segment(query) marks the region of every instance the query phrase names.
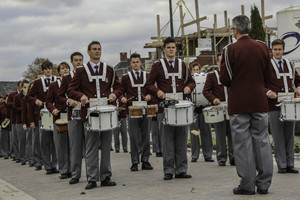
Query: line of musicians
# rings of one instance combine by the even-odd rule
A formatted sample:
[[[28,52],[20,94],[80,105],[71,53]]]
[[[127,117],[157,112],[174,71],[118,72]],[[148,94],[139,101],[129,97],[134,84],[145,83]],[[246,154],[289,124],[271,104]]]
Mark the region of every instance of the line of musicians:
[[[126,119],[128,119],[128,129],[130,141],[131,171],[138,171],[138,164],[142,163],[141,170],[153,170],[149,161],[150,151],[150,127],[152,127],[154,153],[163,157],[164,180],[170,180],[174,178],[192,178],[187,172],[187,150],[188,126],[194,122],[194,117],[190,118],[190,109],[191,105],[186,99],[191,97],[198,98],[196,93],[198,81],[194,82],[200,73],[200,66],[195,64],[192,68],[193,76],[184,62],[176,57],[176,44],[174,38],[167,38],[164,42],[163,50],[166,57],[154,63],[149,74],[141,69],[141,60],[139,54],[132,54],[130,58],[131,71],[124,75],[119,81],[114,69],[100,60],[102,49],[100,42],[94,41],[89,44],[87,50],[89,57],[87,64],[83,64],[83,55],[77,51],[71,55],[71,60],[74,70],[70,71],[69,65],[64,61],[58,66],[59,78],[52,75],[53,64],[47,60],[42,65],[43,75],[31,84],[26,81],[19,82],[16,92],[11,93],[3,99],[0,106],[1,128],[0,146],[1,154],[6,160],[10,156],[15,161],[25,165],[26,161],[37,170],[41,170],[43,164],[47,174],[60,173],[60,179],[71,178],[69,184],[77,184],[81,176],[82,159],[85,157],[87,182],[85,189],[91,189],[96,187],[99,180],[102,186],[113,186],[117,184],[111,180],[112,174],[110,156],[113,131],[119,139],[117,124],[113,119],[117,102],[119,106],[119,113],[124,113],[120,124],[126,136]],[[202,105],[193,100],[196,105],[197,120],[191,128],[192,162],[196,162],[199,156],[200,148],[199,133],[201,138],[203,154],[206,162],[213,162],[212,155],[212,137],[209,123],[205,123],[204,116],[208,102],[213,105],[219,105],[226,100],[226,90],[219,81],[219,69],[207,74],[200,91],[205,98],[206,103]],[[281,76],[276,76],[277,71],[274,67],[274,80],[266,95],[269,99],[271,129],[275,143],[275,156],[279,173],[299,173],[294,167],[293,144],[295,122],[279,122],[280,111],[278,107],[273,107],[277,102],[277,93],[284,90],[285,84]],[[217,161],[220,166],[225,166],[228,154],[230,164],[235,166],[235,160],[233,154],[229,122],[223,114],[224,120],[213,124],[215,129],[217,145]],[[291,65],[284,58],[283,65],[278,64],[282,59],[284,44],[282,40],[276,40],[273,44],[274,66],[283,66],[279,73],[288,73]],[[298,73],[294,73],[294,78],[287,78],[289,92],[293,92],[293,79],[296,86],[300,86]],[[41,119],[48,111],[52,117],[51,129],[45,128],[46,124],[41,124]],[[97,119],[104,113],[108,113],[108,123],[101,124]],[[56,121],[67,117],[67,122],[61,123],[68,128],[60,132],[62,126]],[[217,58],[217,64],[220,68],[221,54]],[[127,152],[127,144],[123,144],[123,151]],[[148,109],[155,112],[148,115]],[[226,136],[229,150],[227,154]],[[117,153],[120,147],[115,145]],[[99,166],[99,148],[101,153]],[[282,54],[276,53],[281,48]],[[178,106],[174,112],[174,104]],[[94,124],[102,128],[95,128]]]

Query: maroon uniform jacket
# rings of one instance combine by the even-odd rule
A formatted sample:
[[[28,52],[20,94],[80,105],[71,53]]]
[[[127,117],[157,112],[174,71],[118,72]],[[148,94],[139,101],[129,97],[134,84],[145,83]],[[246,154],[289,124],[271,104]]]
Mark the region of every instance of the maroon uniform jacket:
[[[221,83],[221,85],[219,85],[215,71],[208,73],[207,77],[203,90],[203,94],[208,101],[212,103],[213,103],[214,99],[218,98],[221,101],[225,101],[225,98],[224,87]],[[219,70],[216,70],[218,74],[219,74]]]
[[[24,105],[23,102],[24,104],[23,100],[24,96],[22,92],[21,93],[14,96],[14,103],[13,107],[15,112],[16,120],[16,124],[22,124],[22,114],[23,106],[27,106],[26,105],[26,104]]]
[[[49,88],[47,94],[46,103],[46,107],[49,111],[51,114],[55,108],[56,109],[60,111],[58,115],[57,116],[53,116],[53,122],[60,118],[60,113],[65,113],[66,111],[66,104],[65,102],[57,101],[57,97],[58,93],[57,92],[59,89],[58,81],[61,81],[59,80],[55,82],[54,82],[49,85]]]
[[[18,94],[17,90],[16,92],[13,92],[8,95],[7,104],[6,103],[7,111],[10,115],[10,123],[16,123],[16,114],[14,108],[14,96]]]
[[[26,96],[26,100],[31,104],[29,105],[35,106],[29,110],[34,110],[34,113],[31,114],[38,115],[39,120],[40,118],[40,109],[44,107],[43,106],[41,107],[40,108],[35,105],[36,100],[38,99],[42,101],[42,102],[46,102],[47,95],[47,91],[45,92],[44,93],[42,81],[39,77],[39,79],[35,80],[32,87],[29,91],[27,95]],[[35,116],[31,116],[30,119],[33,120],[34,120]],[[45,85],[48,87],[47,81],[45,79]],[[52,81],[54,81],[54,76],[52,76]],[[29,121],[32,122],[34,121]]]
[[[122,76],[121,85],[123,86],[118,90],[120,90],[122,94],[126,94],[126,98],[131,100],[127,102],[127,108],[132,105],[132,101],[138,101],[138,88],[132,86],[131,81],[128,74],[126,74]],[[137,81],[133,71],[128,72],[131,73],[134,83],[135,84],[142,84],[144,81],[144,73],[146,73],[146,81],[149,77],[149,74],[144,71],[140,71],[140,78],[139,82]],[[142,95],[141,99],[143,100],[143,96],[145,96],[149,94],[146,90],[145,86],[141,88],[141,95]],[[151,94],[151,100],[155,98],[152,95]],[[153,104],[150,100],[147,104]],[[121,95],[121,97],[120,100],[122,97]]]
[[[157,93],[160,89],[161,90],[165,93],[171,93],[173,92],[172,87],[172,78],[167,79],[166,80],[164,71],[162,65],[160,61],[153,63],[149,77],[147,80],[145,87],[147,91],[148,92],[157,99]],[[182,64],[182,77],[180,80],[177,76],[176,79],[176,92],[183,92],[183,91],[185,87],[189,87],[192,91],[195,87],[195,82],[189,70],[188,71],[184,62]],[[175,59],[174,72],[171,68],[169,64],[166,59],[165,57],[164,59],[166,65],[168,73],[178,73],[178,60],[177,58]],[[186,75],[188,77],[186,82],[185,83],[186,77],[185,79]],[[157,87],[154,86],[155,82],[157,83]],[[159,103],[163,100],[159,99]],[[162,111],[162,109],[159,110]]]
[[[22,100],[23,101],[22,106],[23,104],[22,109],[22,123],[23,125],[26,124],[28,128],[30,124],[29,117],[29,110],[30,112],[29,108],[30,110],[29,106],[32,106],[28,103],[30,102],[27,102],[26,97],[23,97]],[[39,121],[35,122],[35,123],[39,123],[37,122]]]
[[[72,79],[71,74],[68,74],[64,76],[62,80],[61,86],[58,91],[57,97],[56,97],[57,102],[61,103],[59,104],[62,104],[64,103],[66,106],[67,104],[68,97],[67,99],[66,94],[67,93],[68,87]],[[67,106],[68,121],[69,120],[71,120],[72,111],[72,107],[71,106]]]
[[[267,46],[264,43],[256,41],[247,36],[243,36],[236,42],[225,47],[223,51],[220,73],[220,82],[228,88],[228,114],[235,114],[252,113],[261,112],[267,112],[268,108],[267,89],[265,88],[265,84],[269,79],[269,73],[271,65],[269,53]]]
[[[272,67],[269,73],[270,73],[270,80],[267,85],[267,89],[272,91],[276,93],[276,94],[279,92],[285,92],[283,80],[283,76],[279,79],[277,79],[275,71],[273,67]],[[299,87],[300,85],[300,77],[297,72],[298,71],[295,71],[294,86],[291,78],[287,77],[288,87],[289,92],[294,92],[294,90],[293,86]],[[280,110],[280,106],[275,106],[280,103],[278,103],[277,99],[270,99],[269,97],[268,102],[269,100],[269,111],[271,111]],[[288,68],[286,63],[284,60],[283,64],[284,68],[284,73],[288,73]],[[292,65],[291,66],[292,68]]]
[[[67,92],[68,97],[75,100],[80,102],[81,96],[85,95],[89,98],[97,98],[96,83],[96,81],[89,82],[89,79],[84,67],[77,67],[75,75],[71,82],[70,83]],[[121,87],[121,85],[119,81],[117,76],[112,67],[108,66],[107,67],[106,80],[104,81],[100,80],[100,90],[101,92],[100,96],[103,97],[107,97],[112,93],[111,90],[112,87],[115,90]],[[81,121],[87,121],[87,111],[88,105],[84,106],[86,107],[81,107],[81,113],[80,111]],[[90,72],[93,77],[95,74],[90,64],[88,63],[87,65]],[[103,73],[103,63],[101,62],[100,66],[99,75],[101,76]],[[113,93],[118,97],[121,95],[114,91]]]

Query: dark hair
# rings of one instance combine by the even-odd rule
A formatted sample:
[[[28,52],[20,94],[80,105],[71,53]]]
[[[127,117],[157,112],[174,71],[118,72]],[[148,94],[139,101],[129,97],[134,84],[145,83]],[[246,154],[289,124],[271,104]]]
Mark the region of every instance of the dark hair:
[[[283,49],[285,48],[285,42],[283,40],[279,39],[275,39],[272,43],[272,49],[273,47],[273,46],[278,45],[282,45]]]
[[[22,82],[21,86],[23,87],[25,83],[28,83],[29,85],[29,81],[26,79],[25,78]]]
[[[191,69],[192,69],[197,66],[198,66],[200,70],[201,66],[198,62],[193,62],[191,65]]]
[[[53,67],[53,63],[51,62],[47,59],[47,60],[43,62],[41,66],[43,72],[45,69],[52,69]]]
[[[66,62],[61,62],[58,66],[57,70],[60,75],[61,75],[60,72],[61,66],[63,65],[69,69],[70,69],[70,67],[68,63]]]
[[[71,61],[73,61],[73,57],[76,56],[81,56],[83,59],[83,55],[79,52],[73,52],[70,57]]]
[[[19,87],[19,86],[22,82],[22,80],[21,80],[17,82],[17,87]]]
[[[91,46],[95,44],[96,44],[100,45],[101,48],[101,45],[100,42],[96,41],[92,41],[88,46],[88,51],[92,50],[91,49]]]
[[[249,33],[250,29],[250,22],[249,18],[245,15],[239,15],[235,17],[234,17],[232,21],[232,28],[233,28],[237,29],[240,34],[245,34]]]
[[[136,53],[134,53],[130,56],[130,60],[131,62],[132,58],[139,58],[140,59],[141,58],[140,54]]]
[[[175,39],[171,37],[169,37],[165,39],[164,42],[163,47],[164,49],[166,45],[170,43],[175,43],[176,46],[176,44]]]

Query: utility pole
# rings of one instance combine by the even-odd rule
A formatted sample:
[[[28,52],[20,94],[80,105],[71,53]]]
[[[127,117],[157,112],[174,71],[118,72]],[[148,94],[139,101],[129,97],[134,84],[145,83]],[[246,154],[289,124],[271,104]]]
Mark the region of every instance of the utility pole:
[[[170,27],[171,31],[170,29],[171,33],[171,37],[174,38],[173,23],[172,8],[172,0],[169,0],[169,4],[170,14]]]

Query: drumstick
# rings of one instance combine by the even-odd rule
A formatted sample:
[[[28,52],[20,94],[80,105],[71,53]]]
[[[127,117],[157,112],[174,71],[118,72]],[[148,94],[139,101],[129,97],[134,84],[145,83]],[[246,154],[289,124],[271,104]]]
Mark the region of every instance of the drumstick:
[[[133,96],[128,99],[126,100],[129,101],[130,101],[136,97],[134,96]]]

